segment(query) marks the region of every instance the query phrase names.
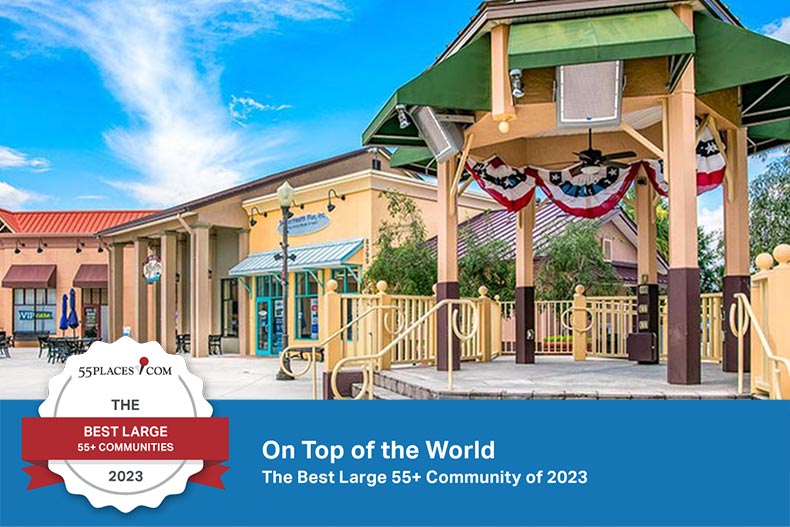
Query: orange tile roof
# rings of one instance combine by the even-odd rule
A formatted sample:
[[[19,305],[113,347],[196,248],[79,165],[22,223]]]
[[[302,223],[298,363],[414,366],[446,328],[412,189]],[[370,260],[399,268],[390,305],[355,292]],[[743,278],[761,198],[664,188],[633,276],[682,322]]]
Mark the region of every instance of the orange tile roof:
[[[157,211],[147,210],[86,211],[69,211],[11,212],[0,208],[0,218],[15,234],[90,234],[150,215]]]

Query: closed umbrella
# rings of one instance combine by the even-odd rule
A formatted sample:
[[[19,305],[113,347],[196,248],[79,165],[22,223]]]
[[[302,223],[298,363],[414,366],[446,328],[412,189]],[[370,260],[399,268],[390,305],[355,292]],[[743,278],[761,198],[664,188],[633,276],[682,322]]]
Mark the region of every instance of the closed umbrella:
[[[74,289],[72,288],[69,293],[69,297],[70,313],[68,319],[68,326],[73,330],[73,336],[75,335],[75,331],[79,324],[79,320],[76,311],[76,294]]]
[[[63,333],[67,330],[69,326],[68,321],[69,317],[68,316],[68,298],[65,293],[62,297],[62,312],[61,317],[59,323],[59,328]]]

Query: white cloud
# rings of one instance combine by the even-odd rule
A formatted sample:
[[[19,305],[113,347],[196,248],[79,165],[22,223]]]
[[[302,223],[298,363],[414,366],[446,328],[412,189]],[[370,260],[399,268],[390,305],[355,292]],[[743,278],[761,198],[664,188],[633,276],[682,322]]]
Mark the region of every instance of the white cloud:
[[[164,206],[219,190],[238,183],[263,162],[273,157],[273,150],[287,138],[287,132],[281,130],[253,133],[235,126],[222,102],[219,80],[221,69],[215,62],[216,52],[223,45],[262,30],[274,28],[281,18],[301,21],[341,17],[346,12],[339,0],[185,0],[181,2],[93,0],[79,3],[54,0],[5,0],[0,6],[0,15],[18,23],[24,29],[19,37],[37,46],[68,46],[85,52],[98,66],[108,88],[130,116],[130,126],[106,131],[103,137],[114,153],[143,176],[137,180],[112,182],[117,187],[127,190],[148,206]]]
[[[75,197],[77,200],[92,201],[97,201],[109,199],[106,195],[79,195]]]
[[[240,124],[247,120],[252,113],[256,111],[270,111],[277,112],[292,108],[292,106],[287,104],[272,105],[261,103],[251,97],[238,97],[232,94],[231,101],[228,106],[229,112],[232,118]]]
[[[39,172],[48,170],[50,165],[48,160],[41,158],[32,158],[23,153],[5,146],[0,145],[0,169],[9,168],[27,168]]]
[[[723,206],[720,206],[714,209],[711,209],[707,207],[702,207],[698,213],[698,225],[707,232],[723,231]]]
[[[34,199],[34,195],[20,189],[16,188],[5,182],[0,181],[0,208],[4,208],[13,210],[17,210],[23,207],[28,202]]]
[[[763,27],[761,31],[768,36],[773,38],[787,42],[790,42],[790,17],[786,17],[779,20],[777,20]]]

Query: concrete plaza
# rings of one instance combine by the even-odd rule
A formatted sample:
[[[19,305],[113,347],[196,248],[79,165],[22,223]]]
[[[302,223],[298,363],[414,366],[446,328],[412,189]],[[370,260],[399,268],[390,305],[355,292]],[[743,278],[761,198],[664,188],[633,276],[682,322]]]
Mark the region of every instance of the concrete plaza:
[[[207,399],[235,399],[239,400],[258,399],[312,399],[312,381],[307,377],[288,382],[276,381],[275,376],[279,366],[278,359],[242,357],[235,354],[197,359],[185,357],[189,370],[204,380],[204,394]],[[46,399],[48,388],[48,379],[63,370],[64,364],[60,363],[52,364],[48,363],[45,356],[38,358],[38,348],[11,348],[12,359],[0,359],[0,399]]]

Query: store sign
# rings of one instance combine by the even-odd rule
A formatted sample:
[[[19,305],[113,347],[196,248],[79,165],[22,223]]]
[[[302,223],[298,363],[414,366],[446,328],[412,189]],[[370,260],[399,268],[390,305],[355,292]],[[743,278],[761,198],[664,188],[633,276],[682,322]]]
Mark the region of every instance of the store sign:
[[[323,213],[309,214],[292,218],[288,220],[288,232],[289,236],[302,236],[311,234],[319,231],[327,227],[330,223],[330,219],[327,214]],[[283,222],[281,219],[278,225],[278,233],[282,234],[283,230]]]
[[[161,258],[157,255],[149,255],[143,263],[143,274],[149,284],[159,282],[162,274],[162,267]]]
[[[23,310],[19,310],[17,316],[20,321],[47,320],[54,320],[54,313],[50,311],[43,311]]]

